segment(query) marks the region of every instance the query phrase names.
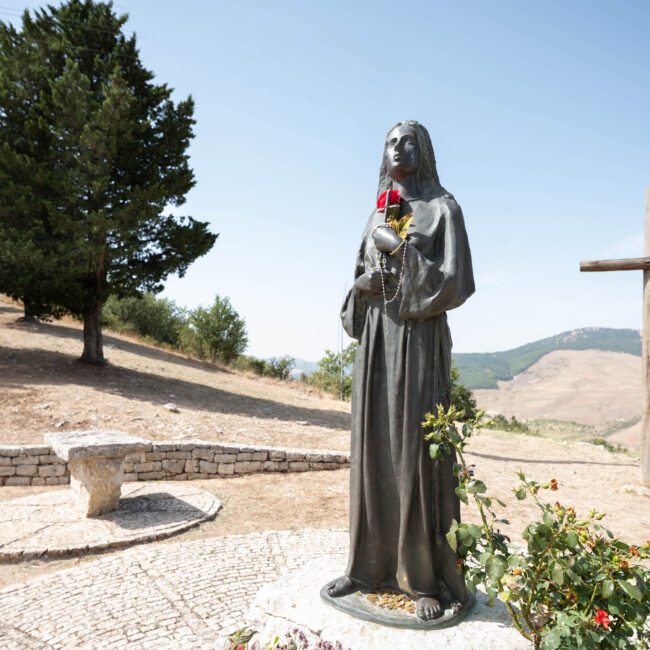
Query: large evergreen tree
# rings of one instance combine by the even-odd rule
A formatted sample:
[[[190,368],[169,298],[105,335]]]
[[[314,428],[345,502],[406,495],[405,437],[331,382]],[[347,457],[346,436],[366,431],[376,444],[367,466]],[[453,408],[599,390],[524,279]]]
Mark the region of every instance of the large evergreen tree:
[[[171,273],[183,274],[190,263],[213,247],[216,238],[205,223],[167,213],[168,205],[180,206],[195,180],[186,155],[194,124],[192,98],[173,104],[170,87],[153,83],[153,74],[140,62],[134,34],[129,37],[122,30],[128,16],[114,14],[111,3],[73,0],[23,15],[21,30],[0,21],[0,291],[24,301],[26,314],[58,316],[67,312],[84,319],[84,361],[102,364],[101,308],[108,295],[126,296],[162,290],[162,281]]]

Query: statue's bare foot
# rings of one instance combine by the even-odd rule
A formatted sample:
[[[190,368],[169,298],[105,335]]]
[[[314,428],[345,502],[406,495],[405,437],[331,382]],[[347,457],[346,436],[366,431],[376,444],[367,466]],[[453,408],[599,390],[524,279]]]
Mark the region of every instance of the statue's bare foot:
[[[416,613],[418,618],[427,621],[440,617],[444,613],[440,603],[436,598],[430,597],[420,597],[416,603]]]
[[[334,597],[344,596],[352,593],[359,589],[359,585],[345,574],[329,582],[325,588],[329,596]]]

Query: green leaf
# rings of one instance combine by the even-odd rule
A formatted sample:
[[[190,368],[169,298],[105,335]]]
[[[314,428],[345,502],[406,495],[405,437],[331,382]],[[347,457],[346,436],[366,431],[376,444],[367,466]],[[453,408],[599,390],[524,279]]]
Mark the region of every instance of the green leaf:
[[[492,503],[492,501],[490,497],[480,496],[482,495],[477,495],[477,497],[481,503],[485,505],[489,508],[491,507]]]
[[[560,565],[555,564],[551,571],[551,576],[554,583],[558,586],[562,586],[564,582],[564,573]]]
[[[572,581],[577,582],[579,581],[579,576],[569,567],[565,567],[565,571],[568,576]]]
[[[621,614],[621,609],[618,604],[616,598],[608,603],[608,611],[610,615],[612,614],[616,616],[622,615]]]
[[[459,526],[458,522],[454,519],[453,518],[450,527],[450,532],[455,532],[457,529],[458,531]]]
[[[553,525],[554,521],[552,516],[547,512],[543,514],[543,520],[546,525],[550,527]]]
[[[529,552],[534,553],[541,552],[545,547],[544,541],[537,536],[533,535],[528,540],[528,546]]]
[[[516,490],[515,495],[518,500],[525,500],[527,495],[527,494],[526,490],[524,486],[521,486]]]
[[[494,580],[498,580],[504,575],[506,571],[508,566],[506,561],[502,557],[492,556],[486,563],[486,569],[488,576]]]
[[[465,423],[462,427],[462,432],[465,437],[470,437],[472,432],[472,430],[469,424]]]
[[[460,487],[456,487],[458,488],[455,488],[455,493],[459,498],[462,501],[466,504],[468,504],[469,503],[467,495],[466,490]]]
[[[457,540],[455,532],[449,531],[446,535],[447,542],[454,552],[457,551]]]
[[[465,540],[461,542],[458,548],[458,554],[462,557],[466,557],[469,553],[472,546],[472,545],[471,537],[469,540]]]
[[[643,596],[641,591],[635,582],[633,582],[621,579],[618,579],[617,582],[626,593],[631,597],[640,602],[642,601]]]
[[[467,491],[473,494],[478,494],[486,492],[487,488],[483,482],[479,480],[471,480],[467,485]]]
[[[486,564],[488,560],[492,557],[492,552],[490,551],[484,551],[479,557],[479,562],[482,564]]]
[[[475,525],[469,525],[468,530],[470,534],[473,538],[478,539],[482,536],[482,529]]]
[[[578,536],[574,531],[570,531],[565,537],[565,542],[569,547],[573,548],[577,545],[579,540]]]
[[[457,533],[459,540],[471,543],[472,537],[469,532],[467,525],[461,524]]]
[[[508,561],[508,566],[512,569],[517,568],[521,566],[521,558],[517,555],[510,555],[508,558],[507,563]]]
[[[434,460],[440,457],[440,445],[438,444],[433,443],[429,445],[429,452],[430,458]]]
[[[615,587],[615,583],[611,580],[603,581],[601,589],[603,598],[608,599],[614,594]]]
[[[544,643],[544,647],[550,650],[555,650],[560,647],[562,643],[561,634],[561,630],[557,627],[551,629],[543,638]]]

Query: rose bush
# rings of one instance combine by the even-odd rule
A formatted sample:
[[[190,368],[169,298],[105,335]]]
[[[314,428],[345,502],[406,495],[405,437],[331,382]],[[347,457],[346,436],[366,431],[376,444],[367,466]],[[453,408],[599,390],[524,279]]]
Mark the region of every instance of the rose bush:
[[[544,490],[556,491],[560,488],[555,478],[544,484],[529,480],[521,471],[517,474],[521,483],[513,490],[518,500],[532,499],[540,511],[540,519],[526,526],[522,534],[526,548],[516,549],[496,525],[510,523],[494,514],[496,505],[506,507],[499,499],[487,495],[487,486],[476,478],[463,453],[474,430],[481,427],[483,412],[457,429],[456,422],[463,414],[452,407],[446,411],[439,406],[436,414],[428,414],[424,423],[430,456],[435,460],[455,450],[457,457],[454,470],[459,482],[456,493],[464,503],[475,502],[480,518],[480,524],[462,524],[454,520],[446,540],[459,555],[458,568],[464,572],[469,590],[475,593],[479,585],[483,586],[492,604],[497,597],[506,605],[516,629],[538,649],[571,649],[648,648],[650,644],[648,617],[650,610],[650,571],[641,563],[649,558],[650,541],[638,546],[631,546],[620,540],[599,523],[605,515],[592,510],[586,517],[580,518],[573,507],[542,502],[539,495]]]

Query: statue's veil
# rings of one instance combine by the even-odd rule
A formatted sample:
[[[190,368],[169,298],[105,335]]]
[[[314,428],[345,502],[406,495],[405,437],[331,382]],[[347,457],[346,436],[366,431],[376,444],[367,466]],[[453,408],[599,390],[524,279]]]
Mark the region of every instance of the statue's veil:
[[[392,125],[387,133],[387,137],[397,126],[408,126],[414,129],[420,150],[420,159],[416,175],[418,188],[424,200],[429,200],[443,196],[452,196],[441,186],[438,175],[434,151],[428,131],[423,125],[413,120],[406,120]],[[378,196],[392,186],[392,180],[387,167],[385,153],[386,145],[385,143],[379,177]]]

